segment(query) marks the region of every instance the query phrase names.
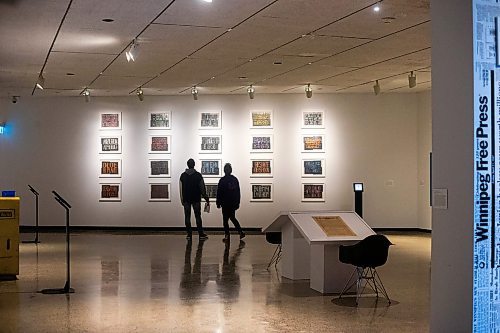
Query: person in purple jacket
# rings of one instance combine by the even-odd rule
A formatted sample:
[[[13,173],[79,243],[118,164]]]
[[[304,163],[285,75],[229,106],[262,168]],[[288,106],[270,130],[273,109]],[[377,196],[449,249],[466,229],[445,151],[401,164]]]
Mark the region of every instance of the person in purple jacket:
[[[228,221],[231,220],[240,235],[240,239],[244,239],[245,235],[238,221],[235,216],[235,211],[239,208],[241,195],[238,179],[235,176],[231,175],[232,171],[232,167],[230,163],[225,163],[224,170],[225,176],[221,178],[218,184],[216,201],[217,209],[222,207],[223,225],[225,234],[224,241],[230,241],[229,226]]]

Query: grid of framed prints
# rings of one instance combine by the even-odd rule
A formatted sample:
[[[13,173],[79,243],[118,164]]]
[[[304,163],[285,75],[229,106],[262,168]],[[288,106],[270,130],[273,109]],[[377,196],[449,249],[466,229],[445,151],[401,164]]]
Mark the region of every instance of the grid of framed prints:
[[[251,110],[250,113],[250,118],[251,124],[250,128],[255,129],[272,129],[273,127],[273,111],[271,110]]]
[[[164,202],[167,201],[171,201],[171,196],[170,183],[162,183],[150,182],[149,185],[149,201],[153,202],[160,201]]]
[[[271,159],[252,159],[251,162],[251,177],[273,177],[273,160]]]
[[[171,112],[169,111],[158,111],[156,112],[149,112],[149,129],[167,130],[171,129]]]
[[[100,129],[103,130],[121,130],[122,128],[121,112],[101,112],[100,115]]]
[[[121,183],[117,182],[102,182],[98,185],[100,185],[100,197],[99,201],[103,201],[101,202],[108,201],[121,201]]]
[[[221,177],[222,175],[222,160],[220,159],[201,159],[200,162],[200,172],[203,177]]]
[[[211,153],[222,153],[222,136],[220,135],[200,135],[199,137],[199,141],[200,153],[204,154]]]
[[[222,114],[220,110],[216,111],[203,111],[199,113],[199,129],[218,130],[222,129],[222,121],[221,116]]]
[[[325,114],[323,110],[302,110],[301,128],[307,130],[306,134],[301,134],[301,141],[303,157],[301,161],[301,172],[302,180],[301,197],[303,202],[325,202],[325,182],[317,182],[313,183],[307,178],[325,178],[325,159],[324,155],[325,149],[325,135],[319,131],[325,128]]]
[[[325,122],[324,116],[324,112],[321,110],[317,110],[311,111],[307,110],[302,112],[302,128],[320,129],[324,128],[324,120]]]
[[[149,164],[148,168],[149,172],[149,176],[147,177],[152,178],[171,177],[171,160],[169,159],[149,159]]]
[[[155,154],[159,154],[163,153],[166,154],[171,152],[171,136],[169,135],[163,135],[157,134],[159,135],[150,135],[149,138],[149,153]]]
[[[211,182],[205,184],[206,189],[206,193],[210,200],[211,199],[216,199],[217,197],[217,195],[218,183],[211,183]]]
[[[323,158],[318,158],[314,159],[303,159],[302,162],[302,177],[306,178],[310,177],[315,178],[325,177],[325,159]]]
[[[273,200],[273,184],[271,183],[251,183],[251,201],[254,202],[272,202]]]
[[[149,189],[149,202],[167,202],[171,201],[171,185],[169,179],[171,176],[171,163],[170,154],[172,150],[172,142],[171,135],[168,134],[172,127],[172,113],[169,109],[164,111],[154,111],[148,112],[148,127],[149,132],[148,141],[148,177],[150,180],[148,185]]]
[[[325,200],[324,196],[325,190],[325,184],[323,183],[302,183],[302,201],[307,202],[311,201],[312,202],[324,202]]]
[[[273,135],[271,134],[254,134],[256,135],[251,135],[250,150],[251,153],[271,153],[273,150]]]
[[[103,154],[99,161],[99,192],[99,201],[121,201],[121,183],[120,179],[122,176],[122,161],[121,157],[122,149],[122,138],[121,134],[122,126],[122,112],[99,112],[99,129],[107,134],[99,135],[99,154]]]
[[[274,169],[272,156],[273,148],[273,137],[272,130],[274,125],[273,121],[273,110],[250,110],[250,126],[251,132],[249,148],[252,155],[249,166],[250,170],[250,178],[273,178],[273,169]],[[271,181],[264,183],[251,183],[251,202],[269,202],[273,201],[272,194],[273,185]]]

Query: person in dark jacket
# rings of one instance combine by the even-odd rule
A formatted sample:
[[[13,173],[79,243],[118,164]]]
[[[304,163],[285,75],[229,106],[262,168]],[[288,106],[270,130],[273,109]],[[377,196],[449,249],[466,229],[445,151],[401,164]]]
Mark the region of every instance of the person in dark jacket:
[[[218,208],[222,207],[223,225],[225,234],[224,241],[225,241],[230,239],[229,232],[229,226],[228,221],[231,220],[240,235],[240,239],[245,238],[245,233],[243,232],[239,223],[235,216],[235,211],[239,208],[241,195],[238,179],[235,176],[231,175],[232,171],[232,167],[230,163],[225,163],[224,170],[225,176],[221,178],[218,184],[216,203]]]
[[[209,199],[206,193],[205,183],[201,174],[194,169],[195,164],[194,160],[190,158],[187,162],[188,168],[181,174],[180,181],[180,194],[181,202],[184,208],[185,222],[188,240],[192,238],[191,215],[191,206],[193,209],[200,240],[205,240],[209,238],[203,231],[201,212],[201,198],[203,197],[207,203],[209,203]]]

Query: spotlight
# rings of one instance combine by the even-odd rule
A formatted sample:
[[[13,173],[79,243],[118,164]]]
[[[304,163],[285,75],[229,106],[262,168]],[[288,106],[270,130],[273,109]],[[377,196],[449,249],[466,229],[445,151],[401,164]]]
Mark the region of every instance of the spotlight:
[[[19,98],[19,96],[12,96],[11,98],[11,102],[15,104],[16,103],[18,102]]]
[[[379,12],[380,10],[380,2],[378,2],[373,8],[374,12]]]
[[[144,94],[142,88],[140,87],[137,91],[136,93],[140,101],[143,101],[144,99]]]
[[[409,87],[410,88],[414,88],[417,84],[417,80],[416,76],[412,70],[408,77]]]
[[[85,102],[89,102],[90,100],[90,92],[86,87],[85,89],[82,94],[83,94],[84,98],[85,98]]]
[[[373,85],[373,89],[376,96],[377,95],[380,93],[381,89],[380,85],[379,84],[378,80],[376,80],[376,82],[374,86]]]
[[[313,93],[311,86],[310,88],[310,84],[308,84],[305,88],[306,97],[309,98],[313,97],[312,96],[312,91]]]
[[[133,61],[134,63],[137,50],[138,44],[135,38],[132,42],[132,44],[130,47],[129,51],[127,51],[125,52],[126,58],[128,62]]]
[[[42,73],[41,72],[37,80],[36,87],[42,90],[44,89],[45,81],[45,80]]]
[[[250,99],[254,99],[255,93],[255,88],[254,90],[253,85],[249,85],[251,86],[247,88],[247,92],[248,94]]]
[[[192,94],[194,100],[198,100],[198,91],[196,87],[197,86],[193,86],[191,90],[191,94]]]

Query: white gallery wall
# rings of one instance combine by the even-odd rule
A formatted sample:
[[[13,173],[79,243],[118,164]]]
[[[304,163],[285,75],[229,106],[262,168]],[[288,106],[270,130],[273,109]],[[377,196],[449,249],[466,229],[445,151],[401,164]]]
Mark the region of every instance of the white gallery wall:
[[[426,190],[428,179],[426,161],[430,147],[419,148],[419,144],[430,145],[430,99],[430,94],[383,94],[376,96],[369,94],[316,94],[309,100],[303,95],[263,94],[250,101],[246,95],[219,96],[200,96],[197,102],[189,96],[147,96],[142,103],[135,97],[94,97],[86,104],[83,98],[67,97],[23,98],[15,105],[7,99],[0,99],[0,121],[7,121],[6,133],[0,136],[0,189],[15,189],[22,199],[21,225],[34,225],[34,198],[28,190],[27,183],[40,190],[40,225],[64,225],[64,212],[54,200],[51,191],[56,190],[73,205],[71,221],[74,226],[183,227],[183,212],[179,200],[178,181],[189,157],[200,160],[198,136],[206,131],[199,129],[199,111],[222,110],[222,129],[211,133],[222,135],[222,153],[202,156],[232,163],[235,176],[239,177],[242,193],[242,204],[237,216],[244,227],[262,227],[270,223],[282,210],[354,210],[352,182],[365,182],[364,205],[364,218],[373,227],[402,228],[430,228],[429,207],[424,205],[421,197]],[[171,194],[171,202],[149,202],[148,160],[155,157],[148,153],[149,135],[155,133],[148,129],[148,112],[165,110],[172,111],[172,129],[159,132],[171,135],[171,153],[166,157],[171,159]],[[99,202],[100,167],[99,136],[109,134],[100,129],[100,112],[122,112],[122,153],[121,202]],[[312,157],[325,158],[325,178],[307,179],[301,178],[301,160]],[[301,187],[302,182],[325,182],[325,202],[302,202]],[[250,154],[251,134],[270,133],[274,136],[273,154]],[[301,134],[324,133],[325,153],[301,153]],[[250,202],[251,182],[272,182],[274,187],[273,202]],[[250,128],[250,110],[273,110],[273,129],[259,131]],[[250,158],[273,158],[273,178],[251,178]],[[324,110],[326,124],[324,129],[302,129],[302,110]],[[203,213],[204,226],[221,227],[221,211],[214,209],[209,214]],[[425,113],[419,116],[419,108]]]

